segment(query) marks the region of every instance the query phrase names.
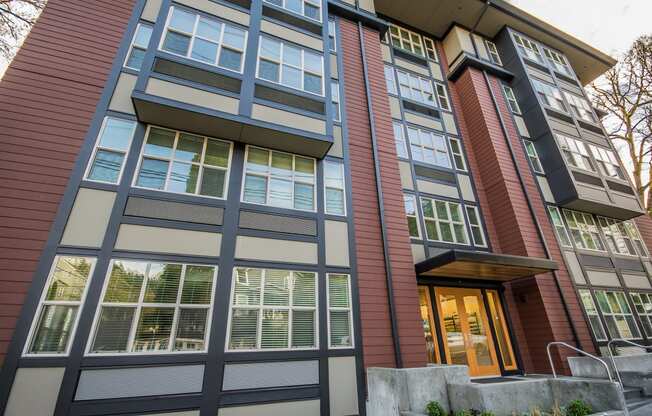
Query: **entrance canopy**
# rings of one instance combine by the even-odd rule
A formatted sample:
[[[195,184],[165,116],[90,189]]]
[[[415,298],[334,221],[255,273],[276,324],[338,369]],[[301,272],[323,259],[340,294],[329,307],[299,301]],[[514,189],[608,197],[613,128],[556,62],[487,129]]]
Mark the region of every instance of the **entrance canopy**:
[[[555,261],[546,259],[521,256],[508,255],[464,250],[450,249],[415,265],[417,276],[429,276],[493,280],[502,281],[507,281],[553,271],[558,269],[558,265]]]

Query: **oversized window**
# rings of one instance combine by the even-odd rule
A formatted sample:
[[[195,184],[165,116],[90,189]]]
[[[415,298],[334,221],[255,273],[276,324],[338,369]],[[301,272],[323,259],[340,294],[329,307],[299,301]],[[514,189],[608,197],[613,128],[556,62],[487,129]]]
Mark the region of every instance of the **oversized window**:
[[[317,315],[317,284],[316,273],[239,267],[234,270],[233,277],[230,314],[228,324],[228,333],[227,350],[268,350],[313,349],[318,348]]]
[[[469,241],[461,206],[459,203],[445,201],[426,198],[421,198],[422,209],[425,223],[427,240],[457,244],[468,245]]]
[[[601,341],[606,341],[607,337],[605,332],[596,307],[592,297],[590,291],[585,289],[580,289],[579,292],[583,307],[589,319],[589,322],[596,339],[596,340]]]
[[[390,24],[389,33],[391,42],[393,46],[415,54],[417,55],[424,56],[424,51],[422,43],[422,37],[418,34],[403,28]]]
[[[319,53],[262,35],[260,39],[257,76],[261,79],[286,86],[295,89],[322,96],[324,92],[324,79],[323,56]]]
[[[544,172],[537,152],[534,144],[532,141],[523,139],[523,140],[527,155],[533,169],[536,173],[543,174]]]
[[[567,113],[567,108],[560,91],[557,87],[535,79],[533,79],[532,82],[536,91],[538,97],[542,104],[557,110]]]
[[[242,202],[244,202],[310,211],[314,211],[316,206],[315,201],[315,160],[311,158],[249,146],[246,152],[245,173]]]
[[[613,219],[602,217],[598,217],[598,222],[600,225],[605,236],[607,244],[613,253],[629,255],[637,255],[637,253],[633,242],[628,233],[624,222]]]
[[[340,92],[339,82],[331,80],[331,97],[334,121],[341,121]]]
[[[150,126],[143,148],[134,183],[136,187],[159,190],[176,193],[189,194],[218,198],[225,198],[227,190],[229,171],[232,149],[232,143],[187,133]]]
[[[436,82],[434,83],[439,105],[439,107],[445,110],[450,111],[451,111],[450,103],[446,89],[446,88],[443,84]]]
[[[547,61],[552,68],[561,73],[570,77],[573,77],[573,73],[564,56],[557,52],[543,46],[543,51]]]
[[[342,348],[350,348],[354,347],[353,338],[352,300],[351,295],[351,283],[350,276],[346,274],[335,274],[331,273],[327,275],[328,291],[328,316],[329,348],[333,349]]]
[[[207,337],[210,325],[210,312],[213,303],[216,272],[215,266],[122,260],[113,260],[106,280],[88,348],[88,354],[202,352],[207,350]]]
[[[564,209],[564,214],[572,237],[577,247],[589,250],[606,251],[600,236],[598,228],[591,214],[568,210]]]
[[[443,167],[450,168],[451,164],[445,137],[442,135],[428,131],[412,127],[408,127],[408,138],[409,138],[412,157],[415,160],[434,165]]]
[[[438,57],[435,45],[435,43],[432,39],[424,37],[423,40],[424,40],[425,50],[427,57],[435,61],[438,61]]]
[[[24,355],[67,355],[74,335],[79,317],[79,311],[84,302],[90,278],[91,278],[95,262],[94,258],[70,256],[56,256],[40,300],[24,351]]]
[[[562,217],[560,213],[559,208],[552,206],[548,206],[548,211],[552,221],[556,233],[561,245],[565,247],[572,247],[571,243],[570,238]]]
[[[321,0],[264,0],[265,2],[273,4],[292,12],[320,22],[322,21],[321,12]]]
[[[480,215],[477,207],[473,206],[465,206],[466,210],[474,245],[480,247],[486,247],[487,245],[486,240],[480,218]]]
[[[596,123],[597,121],[596,117],[593,112],[592,108],[588,101],[582,97],[576,95],[565,91],[563,93],[570,107],[573,114],[578,118],[589,122]]]
[[[600,290],[595,292],[598,305],[606,323],[607,329],[611,338],[636,339],[640,339],[641,335],[629,305],[623,292],[617,291],[606,291]]]
[[[489,57],[492,63],[496,64],[497,65],[502,65],[502,60],[501,62],[500,56],[497,50],[496,44],[488,40],[485,40],[485,43]]]
[[[247,31],[243,28],[211,18],[205,15],[172,6],[168,18],[160,46],[161,50],[205,63],[241,73],[242,72],[247,38]]]
[[[625,176],[616,156],[613,151],[593,145],[589,145],[591,152],[596,160],[600,171],[605,176],[618,178],[625,181]]]
[[[396,148],[398,156],[404,158],[408,158],[407,146],[406,142],[404,129],[403,125],[399,122],[393,121],[393,129]]]
[[[121,178],[127,154],[129,150],[136,127],[136,121],[127,120],[114,117],[106,117],[102,126],[91,157],[91,162],[87,169],[85,177],[88,180],[113,184],[117,184]]]
[[[503,88],[508,105],[512,113],[517,114],[521,114],[521,111],[517,100],[514,92],[512,88],[506,85],[503,85]]]
[[[345,192],[344,167],[343,163],[328,160],[324,162],[324,175],[325,197],[325,213],[333,215],[346,215]]]
[[[138,71],[141,69],[145,54],[148,47],[152,32],[152,26],[144,23],[139,23],[134,34],[127,56],[124,66],[131,69]]]
[[[451,147],[451,151],[453,158],[454,163],[457,170],[466,171],[467,169],[465,159],[463,154],[462,147],[461,143],[459,139],[450,137],[449,139]]]
[[[416,198],[414,195],[408,194],[404,194],[404,204],[407,218],[408,226],[409,233],[410,237],[417,238],[421,238],[418,216]]]
[[[561,149],[566,160],[571,166],[589,171],[594,172],[595,170],[585,143],[579,140],[557,133],[556,135]]]
[[[394,70],[391,66],[387,65],[384,65],[384,74],[386,82],[386,86],[389,93],[392,94],[397,94],[396,82],[395,79]]]
[[[532,41],[518,34],[514,34],[514,37],[517,48],[521,56],[531,59],[539,63],[544,64],[545,63],[537,45]]]
[[[335,20],[331,19],[330,18],[328,24],[329,45],[329,49],[332,53],[337,51],[337,32]]]
[[[652,294],[648,293],[630,293],[633,303],[641,321],[644,331],[647,337],[652,337]]]
[[[433,86],[431,81],[425,78],[420,77],[402,70],[396,70],[401,94],[404,97],[429,106],[435,106],[435,100],[433,92]]]

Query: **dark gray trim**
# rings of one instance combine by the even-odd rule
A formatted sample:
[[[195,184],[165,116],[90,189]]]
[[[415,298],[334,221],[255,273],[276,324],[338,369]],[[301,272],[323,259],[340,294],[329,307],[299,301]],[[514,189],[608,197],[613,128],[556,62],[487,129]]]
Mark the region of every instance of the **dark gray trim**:
[[[357,7],[356,8],[339,1],[328,0],[328,11],[333,14],[341,17],[361,24],[372,28],[378,31],[381,37],[385,35],[389,27],[388,23],[382,19],[372,14]]]
[[[464,72],[467,68],[472,67],[482,71],[486,71],[492,75],[509,82],[514,78],[514,74],[498,65],[479,59],[465,52],[464,52],[458,56],[461,56],[461,61],[459,61],[448,75],[448,80],[455,82]]]
[[[455,249],[451,249],[421,262],[415,265],[415,269],[418,275],[427,272],[431,270],[457,261],[509,267],[517,267],[537,269],[546,269],[550,271],[559,269],[557,262],[553,260],[521,256]]]

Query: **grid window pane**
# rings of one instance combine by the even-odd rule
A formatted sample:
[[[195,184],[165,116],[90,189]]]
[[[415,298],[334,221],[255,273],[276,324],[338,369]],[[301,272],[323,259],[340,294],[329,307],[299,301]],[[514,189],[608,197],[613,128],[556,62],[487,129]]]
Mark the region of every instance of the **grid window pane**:
[[[135,129],[136,123],[130,120],[125,120],[113,117],[106,117],[98,138],[97,143],[92,156],[86,179],[96,181],[116,184],[119,180],[126,156],[130,146]]]
[[[42,309],[35,335],[29,351],[31,354],[52,353],[57,354],[64,353],[67,347],[71,335],[78,310],[78,306],[52,305],[45,305]]]
[[[207,321],[207,309],[192,309],[180,309],[174,344],[174,351],[193,351],[205,349],[205,341]]]
[[[132,351],[137,352],[157,351],[168,350],[170,338],[175,312],[174,308],[143,307],[141,310]]]
[[[128,351],[128,346],[129,338],[135,312],[135,308],[129,307],[103,307],[101,310],[93,343],[92,350],[98,352],[112,352],[119,353]]]

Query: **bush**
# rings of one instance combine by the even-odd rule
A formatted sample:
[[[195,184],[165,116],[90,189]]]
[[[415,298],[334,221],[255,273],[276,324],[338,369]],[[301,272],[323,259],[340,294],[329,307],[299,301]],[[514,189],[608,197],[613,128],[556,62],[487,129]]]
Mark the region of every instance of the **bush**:
[[[575,400],[570,402],[566,409],[566,416],[586,416],[592,413],[592,409],[588,404],[581,400]]]
[[[446,413],[439,403],[436,401],[432,401],[427,404],[426,409],[425,409],[428,416],[446,416]]]
[[[495,416],[493,412],[488,411],[484,411],[480,413],[479,416]]]
[[[454,416],[473,416],[471,412],[468,410],[463,410],[456,412]]]

